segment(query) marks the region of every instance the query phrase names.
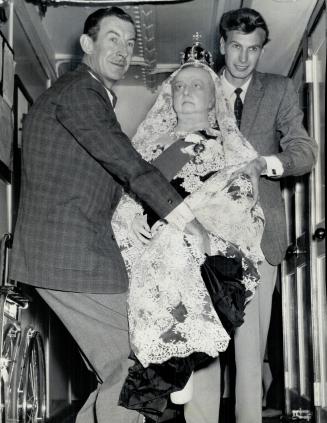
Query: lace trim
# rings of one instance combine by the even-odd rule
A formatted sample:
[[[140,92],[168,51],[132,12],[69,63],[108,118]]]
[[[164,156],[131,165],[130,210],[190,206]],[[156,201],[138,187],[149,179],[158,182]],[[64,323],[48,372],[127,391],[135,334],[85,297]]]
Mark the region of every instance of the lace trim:
[[[196,241],[193,237],[187,236],[170,225],[164,225],[152,239],[150,247],[145,248],[139,260],[132,269],[131,282],[128,301],[129,307],[129,319],[132,349],[145,368],[151,363],[162,363],[170,357],[184,357],[196,351],[202,351],[213,357],[217,356],[218,352],[226,350],[230,338],[219,320],[200,274],[200,266],[203,262],[205,257],[199,252]]]
[[[134,264],[139,258],[140,252],[143,248],[143,244],[134,235],[131,227],[134,217],[138,214],[143,214],[143,209],[141,205],[129,195],[124,194],[121,199],[113,215],[111,224],[118,245],[121,251],[126,267],[128,273],[129,275]]]

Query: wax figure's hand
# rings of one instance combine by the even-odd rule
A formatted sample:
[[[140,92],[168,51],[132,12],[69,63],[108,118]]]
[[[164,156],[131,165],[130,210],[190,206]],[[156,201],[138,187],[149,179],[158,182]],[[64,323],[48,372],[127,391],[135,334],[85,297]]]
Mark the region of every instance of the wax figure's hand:
[[[147,222],[147,216],[145,215],[136,215],[133,220],[132,225],[132,230],[135,235],[139,241],[140,241],[144,244],[148,244],[152,236],[150,228]]]
[[[204,227],[195,219],[194,219],[186,225],[184,229],[185,233],[192,235],[198,238],[201,251],[202,251],[207,254],[210,255],[210,240],[208,234],[208,233]]]
[[[236,171],[232,173],[230,177],[227,182],[225,187],[229,187],[236,179],[242,175],[248,176],[252,184],[253,190],[253,202],[252,209],[256,205],[259,199],[259,180],[262,173],[266,168],[266,160],[262,157],[258,157],[251,161]]]

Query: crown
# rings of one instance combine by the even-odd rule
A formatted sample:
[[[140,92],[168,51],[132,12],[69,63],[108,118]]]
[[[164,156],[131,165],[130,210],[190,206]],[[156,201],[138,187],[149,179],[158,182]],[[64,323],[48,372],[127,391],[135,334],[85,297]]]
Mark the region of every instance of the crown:
[[[200,44],[200,39],[202,36],[197,31],[193,36],[193,42],[192,46],[187,47],[181,54],[181,64],[192,63],[202,63],[207,65],[211,67],[213,66],[213,62],[212,55],[209,51],[204,49]]]

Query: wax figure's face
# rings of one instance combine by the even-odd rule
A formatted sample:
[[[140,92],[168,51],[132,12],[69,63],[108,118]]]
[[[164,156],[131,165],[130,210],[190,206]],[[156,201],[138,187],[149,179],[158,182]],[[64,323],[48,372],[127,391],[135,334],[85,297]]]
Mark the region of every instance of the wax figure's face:
[[[87,35],[83,34],[81,37],[81,45],[86,56],[86,63],[98,74],[102,77],[106,86],[110,88],[114,82],[119,80],[124,76],[128,69],[132,58],[135,41],[135,30],[132,23],[118,18],[114,16],[108,16],[101,20],[98,34],[95,42]]]
[[[213,107],[215,87],[211,77],[205,69],[193,67],[186,67],[178,73],[172,82],[173,107],[178,116],[180,113],[187,114],[206,113]]]
[[[257,28],[252,32],[247,34],[236,30],[228,31],[226,42],[222,37],[220,41],[220,50],[223,55],[225,55],[225,76],[230,83],[236,87],[243,85],[251,76],[257,65],[263,50],[263,45],[265,38],[265,31],[261,28]]]

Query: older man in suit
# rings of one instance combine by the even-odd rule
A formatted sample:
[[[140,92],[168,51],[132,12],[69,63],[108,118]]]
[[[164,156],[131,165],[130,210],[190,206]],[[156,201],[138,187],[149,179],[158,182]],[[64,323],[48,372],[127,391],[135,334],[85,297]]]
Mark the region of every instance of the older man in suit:
[[[259,157],[233,175],[232,179],[243,173],[247,174],[251,179],[265,215],[266,223],[262,241],[262,248],[265,258],[260,268],[261,283],[254,298],[247,307],[244,323],[235,333],[236,390],[236,423],[261,423],[262,419],[262,378],[261,369],[270,319],[272,297],[277,275],[277,267],[284,257],[287,244],[285,211],[280,186],[280,180],[291,175],[296,176],[309,172],[314,164],[317,150],[315,141],[309,137],[302,124],[303,114],[299,108],[297,95],[290,79],[282,76],[257,72],[256,68],[264,47],[268,40],[269,33],[266,23],[260,14],[253,9],[244,8],[224,13],[220,23],[220,49],[225,58],[225,66],[222,72],[222,80],[225,93],[235,111],[235,115],[241,131],[258,152]]]
[[[126,305],[127,273],[111,228],[111,217],[120,198],[123,186],[148,204],[161,217],[198,236],[201,243],[205,238],[202,228],[194,219],[192,214],[160,172],[143,160],[122,131],[114,113],[115,95],[111,90],[114,82],[122,78],[130,65],[135,39],[135,27],[132,18],[118,7],[97,10],[87,18],[80,41],[84,54],[83,63],[75,70],[64,75],[36,101],[24,123],[23,134],[22,179],[20,203],[15,232],[10,273],[12,279],[34,286],[67,327],[97,374],[100,386],[89,398],[77,417],[77,423],[126,423],[139,421],[139,414],[117,406],[119,393],[129,365],[128,357],[129,351]]]

